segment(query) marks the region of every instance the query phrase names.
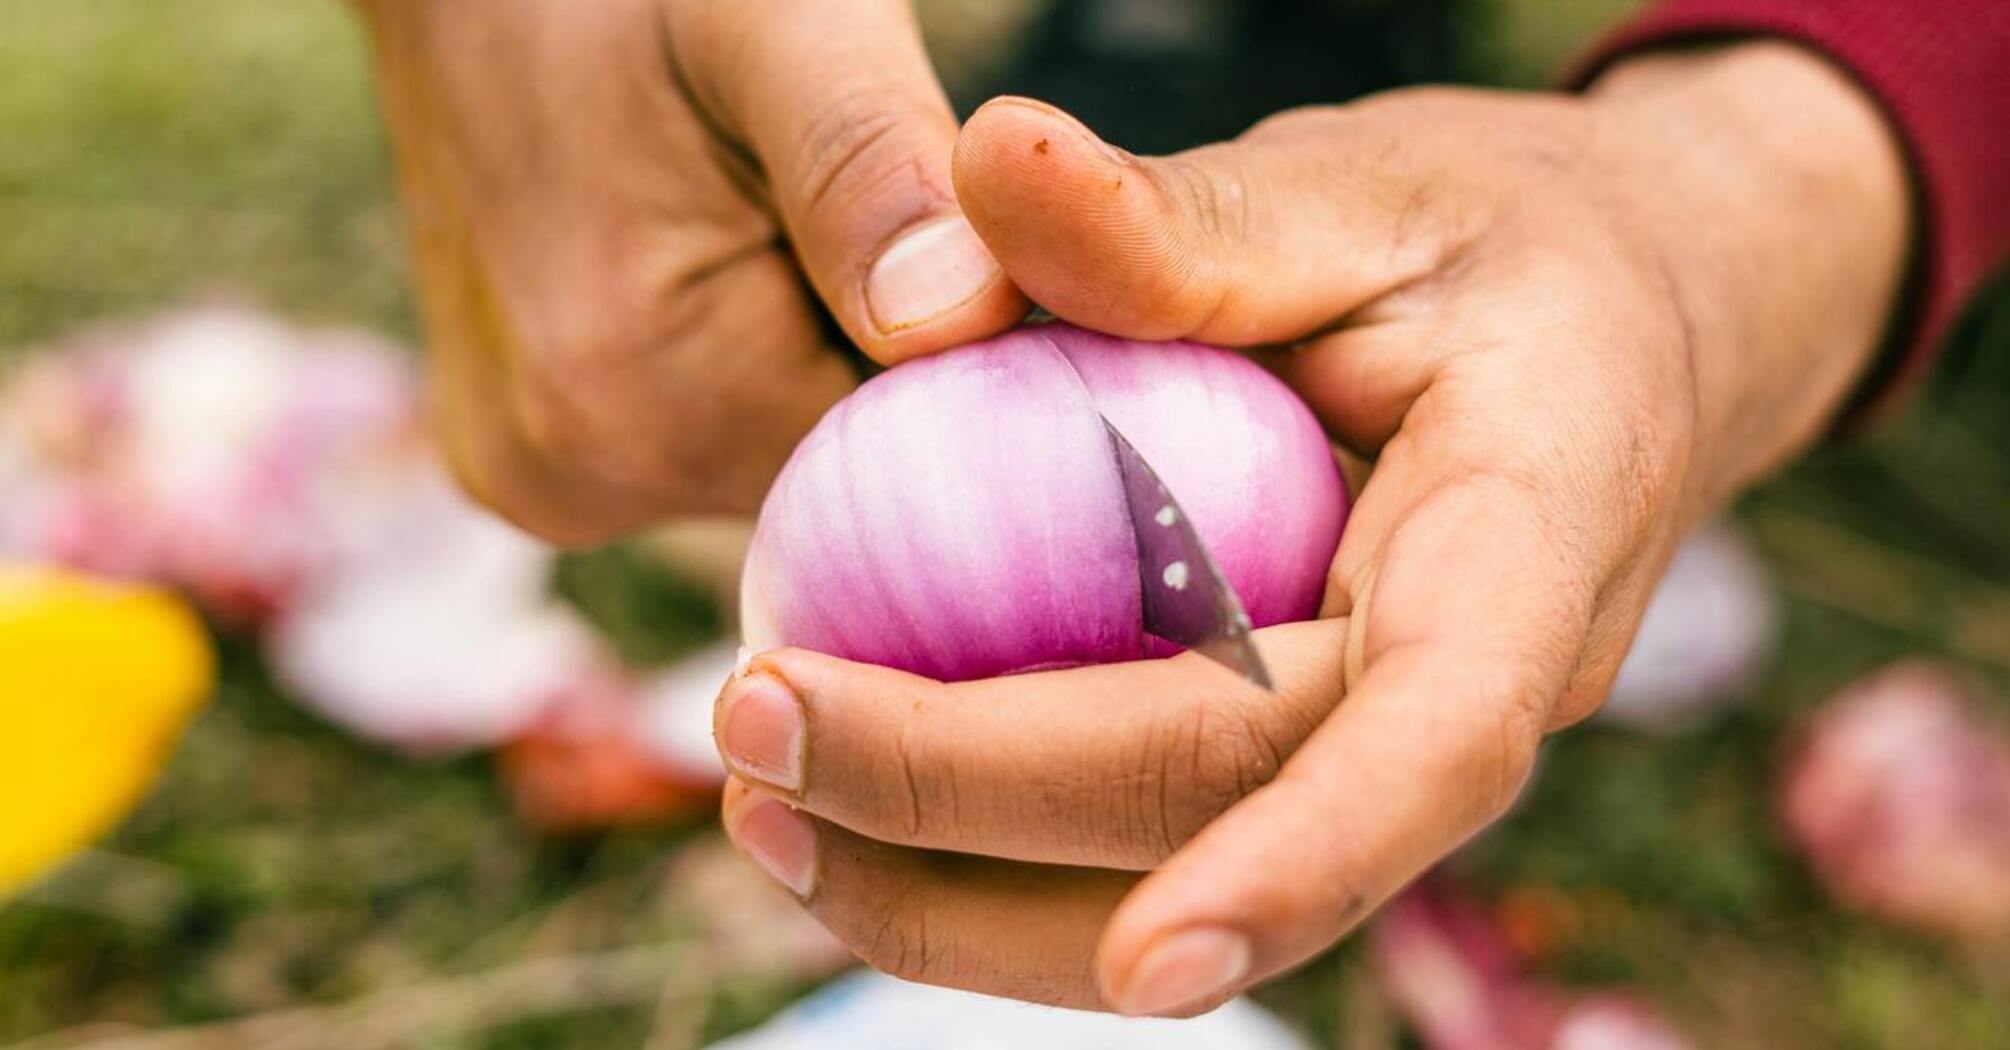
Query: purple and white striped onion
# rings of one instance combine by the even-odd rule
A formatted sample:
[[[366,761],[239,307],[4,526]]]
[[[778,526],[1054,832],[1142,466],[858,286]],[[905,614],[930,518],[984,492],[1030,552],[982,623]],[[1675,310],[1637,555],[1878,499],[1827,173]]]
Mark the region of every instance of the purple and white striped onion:
[[[1134,343],[1056,323],[1030,327],[888,370],[833,408],[797,449],[765,501],[743,579],[743,631],[752,650],[795,646],[950,680],[1136,659],[1172,651],[1143,631],[1138,554],[1104,417],[1137,447],[1178,498],[1258,627],[1315,616],[1349,502],[1330,445],[1309,410],[1280,381],[1238,354],[1188,343]]]

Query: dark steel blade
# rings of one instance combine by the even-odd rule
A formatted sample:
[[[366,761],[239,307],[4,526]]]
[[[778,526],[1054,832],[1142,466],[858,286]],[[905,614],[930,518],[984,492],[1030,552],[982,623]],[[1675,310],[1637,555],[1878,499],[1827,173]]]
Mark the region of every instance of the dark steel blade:
[[[1273,689],[1272,679],[1250,637],[1251,623],[1241,602],[1175,498],[1136,448],[1105,418],[1106,427],[1123,482],[1139,555],[1145,629],[1154,636],[1208,656],[1265,690]]]

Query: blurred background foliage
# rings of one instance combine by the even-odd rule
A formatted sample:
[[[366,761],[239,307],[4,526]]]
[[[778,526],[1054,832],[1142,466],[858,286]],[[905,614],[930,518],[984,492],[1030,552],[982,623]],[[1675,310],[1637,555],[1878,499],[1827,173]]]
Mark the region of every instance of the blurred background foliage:
[[[1847,679],[1902,654],[1942,654],[2010,696],[2010,296],[1996,295],[1962,329],[1963,350],[1906,412],[1861,439],[1826,449],[1749,498],[1738,512],[1785,594],[1784,642],[1751,702],[1713,729],[1667,740],[1589,729],[1555,740],[1523,805],[1458,862],[1479,883],[1550,917],[1553,966],[1566,977],[1633,982],[1663,1003],[1705,1046],[1984,1047],[2010,1046],[2010,961],[1975,957],[1854,920],[1834,910],[1777,844],[1768,802],[1772,777],[1807,707]],[[249,645],[225,652],[225,685],[146,808],[116,839],[28,899],[0,908],[0,1044],[65,1030],[62,1046],[117,1031],[262,1016],[329,1003],[411,1003],[462,981],[550,960],[587,967],[578,997],[492,995],[508,1009],[443,1014],[423,1046],[674,1046],[748,1026],[800,989],[756,978],[711,979],[688,955],[688,904],[664,888],[665,859],[710,836],[701,829],[549,842],[520,829],[479,757],[433,766],[394,758],[328,729],[279,699]],[[346,10],[329,0],[0,0],[0,363],[74,327],[214,293],[242,297],[309,320],[352,324],[417,338],[385,141],[377,125],[364,43]],[[1426,8],[1456,52],[1434,60],[1491,82],[1536,85],[1630,0],[1492,0]],[[703,599],[618,551],[574,560],[561,585],[642,658],[668,656],[718,627]],[[1346,947],[1262,996],[1329,1046],[1401,1046],[1356,948]],[[923,10],[950,83],[965,97],[1011,74],[997,41],[1034,39],[1046,15],[1033,0],[939,0]]]
[[[211,291],[238,293],[298,316],[413,332],[400,229],[362,38],[345,7],[332,0],[266,3],[253,0],[0,0],[0,344],[13,349],[87,320],[127,315]]]

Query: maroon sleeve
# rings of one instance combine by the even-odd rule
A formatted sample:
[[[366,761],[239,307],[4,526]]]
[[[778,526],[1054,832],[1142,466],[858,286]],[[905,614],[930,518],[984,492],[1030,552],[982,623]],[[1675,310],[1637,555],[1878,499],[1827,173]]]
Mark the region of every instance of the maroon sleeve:
[[[1871,370],[1848,412],[1851,417],[1909,384],[1923,372],[1965,302],[2010,254],[2010,0],[1661,0],[1605,39],[1577,68],[1570,81],[1582,86],[1621,57],[1660,46],[1757,35],[1796,39],[1826,54],[1852,75],[1880,102],[1906,146],[1916,201],[1914,253],[1903,312],[1894,319],[1891,342]]]

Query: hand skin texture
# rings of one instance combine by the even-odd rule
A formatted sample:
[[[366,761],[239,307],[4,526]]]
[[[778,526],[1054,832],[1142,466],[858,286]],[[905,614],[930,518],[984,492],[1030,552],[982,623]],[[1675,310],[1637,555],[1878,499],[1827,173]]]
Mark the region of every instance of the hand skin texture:
[[[1051,106],[997,99],[972,116],[954,147],[953,181],[964,212],[1017,287],[1064,319],[1137,339],[1187,338],[1248,348],[1292,383],[1342,442],[1376,459],[1331,570],[1323,619],[1257,632],[1280,687],[1265,695],[1196,656],[950,684],[792,649],[762,654],[723,691],[714,727],[734,772],[723,813],[733,839],[872,965],[917,980],[1072,1006],[1174,1016],[1197,1014],[1329,947],[1420,872],[1503,813],[1526,778],[1543,735],[1590,715],[1606,694],[1658,578],[1683,532],[1820,434],[1878,344],[1900,284],[1909,223],[1902,153],[1872,102],[1824,61],[1784,43],[1754,42],[1624,62],[1584,96],[1425,88],[1275,116],[1234,141],[1163,159],[1128,156]]]
[[[670,514],[751,510],[797,439],[853,381],[814,317],[817,298],[866,352],[888,363],[1003,331],[1035,300],[1065,320],[1137,339],[1182,338],[1245,347],[1294,385],[1342,443],[1376,460],[1332,568],[1323,619],[1258,632],[1280,689],[1265,695],[1196,656],[951,685],[790,649],[761,655],[721,696],[716,728],[734,770],[724,817],[733,838],[873,965],[919,980],[1068,1005],[1167,1015],[1195,1014],[1326,949],[1405,883],[1506,809],[1546,733],[1586,717],[1603,698],[1676,541],[1689,527],[1820,434],[1872,352],[1896,298],[1909,224],[1901,151],[1870,100],[1820,59],[1783,43],[1750,43],[1625,61],[1582,96],[1427,88],[1283,114],[1226,143],[1167,158],[1131,157],[1036,101],[997,99],[959,131],[899,0],[544,0],[356,0],[370,28],[415,241],[446,445],[470,490],[520,524],[560,541],[589,542]]]
[[[355,0],[376,48],[378,81],[414,239],[443,440],[456,471],[473,494],[520,525],[559,542],[589,543],[674,514],[751,513],[796,442],[855,379],[820,329],[812,295],[820,296],[852,341],[885,362],[1002,332],[1023,317],[1028,306],[958,214],[949,170],[957,123],[927,61],[905,0],[591,0]]]

